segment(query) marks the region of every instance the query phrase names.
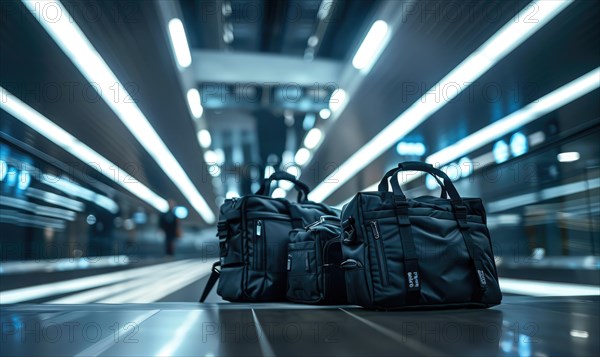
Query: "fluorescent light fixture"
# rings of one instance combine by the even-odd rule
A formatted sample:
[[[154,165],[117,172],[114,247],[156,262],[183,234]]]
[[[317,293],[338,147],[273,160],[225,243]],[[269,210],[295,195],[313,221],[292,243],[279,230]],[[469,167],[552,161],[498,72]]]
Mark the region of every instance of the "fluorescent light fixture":
[[[187,96],[188,104],[191,112],[194,117],[198,119],[202,116],[203,112],[203,108],[201,104],[201,99],[200,94],[198,90],[194,88],[193,88],[189,90],[188,89]]]
[[[535,22],[526,20],[531,12],[531,6],[527,6],[489,39],[435,85],[385,128],[343,163],[339,167],[335,173],[329,176],[310,193],[309,199],[316,201],[321,201],[327,198],[335,191],[405,136],[426,120],[465,89],[467,85],[461,87],[451,93],[447,93],[447,86],[459,83],[472,83],[547,23],[569,5],[573,1],[536,1],[532,4],[537,10]],[[332,175],[337,182],[332,183]]]
[[[82,212],[85,207],[84,203],[51,192],[40,190],[35,188],[29,187],[26,193],[27,196],[41,200],[51,204],[61,206],[78,212]]]
[[[588,331],[582,330],[576,330],[572,329],[571,331],[570,329],[570,336],[578,338],[588,338],[589,336],[589,335]]]
[[[239,192],[238,192],[234,190],[231,190],[226,193],[226,198],[229,199],[235,198],[239,197]]]
[[[545,140],[545,133],[542,131],[538,131],[533,133],[528,136],[529,144],[531,147],[538,145],[544,142]]]
[[[221,173],[221,169],[218,164],[216,165],[210,165],[208,169],[209,173],[212,177],[218,177]]]
[[[396,150],[399,155],[406,156],[422,156],[426,153],[426,148],[424,144],[419,142],[408,142],[400,141],[396,146]]]
[[[202,148],[206,149],[210,147],[212,143],[212,140],[211,135],[209,131],[205,129],[201,129],[197,134],[198,141]]]
[[[600,87],[600,68],[597,68],[561,87],[522,108],[466,137],[428,157],[426,161],[430,163],[436,163],[443,164],[456,159],[494,141],[499,137],[503,136],[551,112]]]
[[[509,147],[504,140],[499,140],[494,144],[493,149],[493,155],[496,163],[500,164],[508,160],[509,158]]]
[[[528,140],[526,136],[522,133],[521,132],[517,132],[511,136],[510,143],[510,149],[513,156],[516,157],[520,156],[524,154],[528,151]]]
[[[600,67],[579,78],[563,86],[517,111],[493,123],[449,146],[427,157],[426,162],[439,166],[451,161],[463,155],[474,151],[488,144],[499,137],[511,132],[516,127],[521,127],[599,88],[600,84],[597,79],[600,75]],[[493,154],[488,153],[472,160],[481,167],[494,162]],[[537,132],[529,136],[534,136],[536,141],[540,143],[545,140],[544,132]],[[366,191],[373,191],[377,189],[378,182],[362,190]],[[403,183],[409,182],[420,177],[422,175],[411,175]],[[352,199],[348,198],[344,203]]]
[[[280,180],[278,185],[280,189],[287,191],[291,190],[294,186],[294,185],[292,182],[284,180]]]
[[[207,223],[215,223],[214,213],[188,176],[139,108],[136,103],[131,101],[132,97],[108,66],[60,2],[55,0],[22,0],[24,4],[90,83],[94,83],[94,87],[102,98],[156,162],[159,166],[188,200],[192,206]],[[160,206],[160,210],[167,210],[162,199],[142,185],[128,183],[122,186],[131,191],[130,186],[136,186],[145,192],[139,197],[156,201],[153,206]],[[50,4],[58,9],[62,15],[57,19],[50,20],[39,14],[40,9]],[[112,174],[108,167],[102,173]],[[62,135],[61,130],[55,130],[55,134]],[[61,138],[57,136],[55,142],[60,142]],[[73,138],[65,132],[67,139]],[[84,160],[84,162],[95,162],[92,160]],[[118,85],[119,91],[113,89]]]
[[[304,146],[308,149],[312,149],[318,145],[321,140],[322,136],[322,132],[321,130],[317,128],[312,128],[307,134],[304,140]]]
[[[0,103],[0,107],[7,112],[77,158],[86,163],[133,194],[157,209],[164,212],[168,209],[168,202],[156,194],[147,187],[139,182],[126,182],[115,175],[115,168],[119,172],[127,172],[96,152],[48,119],[24,103],[0,86],[0,95],[4,98]],[[41,181],[64,192],[98,203],[97,199],[101,196],[93,192],[71,182],[66,177],[51,179],[51,175],[42,175]],[[119,210],[115,202],[109,199],[112,203],[108,210],[114,213]]]
[[[562,152],[564,153],[559,153],[557,156],[557,160],[560,162],[572,162],[576,161],[580,159],[580,155],[579,152]]]
[[[31,212],[35,214],[44,216],[57,218],[65,220],[74,221],[76,217],[76,213],[72,211],[67,210],[49,206],[45,206],[36,204],[22,199],[4,196],[0,202],[0,206],[6,206],[15,208]]]
[[[180,219],[184,219],[188,217],[188,210],[186,207],[182,206],[176,206],[174,210],[174,214],[176,217]]]
[[[270,177],[275,171],[275,168],[273,166],[269,165],[268,164],[265,168],[264,174],[264,178],[266,179]]]
[[[7,163],[3,160],[0,160],[0,182],[4,180],[7,175],[8,171],[8,167]]]
[[[319,116],[324,120],[326,120],[330,118],[331,114],[331,110],[326,108],[324,108],[319,111]]]
[[[285,198],[287,193],[283,188],[279,187],[277,187],[273,192],[271,196],[274,198]]]
[[[367,70],[371,68],[383,49],[388,32],[388,27],[387,22],[380,20],[374,22],[355,55],[352,61],[352,65],[357,69],[362,70]]]
[[[17,169],[13,168],[15,167],[10,167],[8,170],[6,175],[7,177],[6,181],[8,186],[13,186],[17,183],[18,173]]]
[[[214,151],[210,150],[206,150],[204,153],[204,159],[206,163],[211,164],[216,164],[218,159],[216,154]]]
[[[310,158],[311,154],[309,150],[305,148],[300,148],[297,152],[294,159],[296,163],[296,164],[301,166],[305,164]]]
[[[342,107],[346,99],[347,94],[346,94],[345,90],[344,90],[340,88],[335,90],[334,90],[330,98],[329,103],[329,107],[331,111],[331,112],[335,112]]]
[[[28,171],[21,171],[18,176],[18,180],[17,187],[20,190],[24,190],[28,188],[31,181],[31,177]]]
[[[40,182],[70,195],[84,199],[106,209],[108,211],[114,214],[118,212],[119,208],[116,202],[109,198],[81,186],[73,182],[68,178],[64,176],[60,177],[48,174],[44,174],[41,178]],[[165,201],[166,206],[163,212],[168,211],[168,203]]]
[[[459,160],[458,165],[460,169],[462,179],[463,178],[465,178],[469,176],[473,173],[474,169],[473,162],[468,157],[464,157]]]
[[[314,113],[307,113],[303,121],[303,129],[308,131],[309,130],[313,127],[316,121],[316,117]]]
[[[169,21],[168,25],[169,35],[174,53],[177,61],[180,67],[185,68],[189,67],[192,63],[192,59],[187,39],[182,21],[178,18],[174,18]]]

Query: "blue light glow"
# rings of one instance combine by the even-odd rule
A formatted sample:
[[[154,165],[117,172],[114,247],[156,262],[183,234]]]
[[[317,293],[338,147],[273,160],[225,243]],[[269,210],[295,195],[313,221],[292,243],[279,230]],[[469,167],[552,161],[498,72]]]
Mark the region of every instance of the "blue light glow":
[[[528,151],[528,143],[527,138],[522,132],[518,132],[514,134],[513,134],[510,140],[510,148],[511,152],[514,157],[517,157],[524,154]]]
[[[8,171],[8,167],[7,163],[3,160],[0,160],[0,182],[4,180],[7,175]]]
[[[11,167],[11,168],[8,169],[6,177],[7,185],[9,186],[13,186],[16,184],[17,180],[18,173],[16,169]]]
[[[180,219],[184,219],[187,218],[188,214],[188,209],[185,207],[181,206],[177,206],[176,208],[175,206],[174,212],[175,216]]]
[[[24,190],[28,188],[30,184],[31,180],[31,178],[30,174],[26,171],[23,171],[19,173],[18,178],[18,182],[17,186],[19,190]]]
[[[493,148],[493,154],[495,161],[499,164],[504,162],[508,160],[509,156],[509,148],[505,141],[503,140],[499,140],[501,141],[496,142]]]

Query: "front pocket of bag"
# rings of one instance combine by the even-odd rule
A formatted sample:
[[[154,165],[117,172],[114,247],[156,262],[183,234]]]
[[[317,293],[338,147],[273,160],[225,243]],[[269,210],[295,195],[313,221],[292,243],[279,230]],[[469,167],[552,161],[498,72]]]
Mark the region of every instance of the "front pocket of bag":
[[[244,272],[244,265],[236,265],[234,266],[225,266],[221,267],[221,271],[218,282],[217,291],[218,295],[219,295],[226,300],[231,301],[242,301],[243,299],[242,284]]]
[[[289,300],[300,302],[318,302],[321,298],[321,292],[319,291],[317,279],[317,263],[315,245],[314,241],[289,243],[288,245],[287,270],[287,296]]]
[[[364,267],[362,266],[346,270],[345,271],[345,278],[347,295],[347,299],[349,304],[354,304],[359,305],[365,307],[372,307],[372,304],[370,300],[369,296]]]
[[[385,245],[384,240],[382,236],[380,227],[377,221],[375,220],[369,222],[369,226],[370,236],[372,240],[374,246],[377,263],[378,270],[381,283],[385,288],[389,283],[389,275],[386,255],[385,250]]]

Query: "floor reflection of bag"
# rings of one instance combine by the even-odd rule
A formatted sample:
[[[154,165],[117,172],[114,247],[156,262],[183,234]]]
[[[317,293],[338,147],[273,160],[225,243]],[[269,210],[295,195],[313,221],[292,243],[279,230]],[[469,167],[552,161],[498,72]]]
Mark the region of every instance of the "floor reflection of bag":
[[[335,211],[326,205],[308,201],[307,196],[310,190],[308,186],[286,172],[276,172],[264,181],[256,194],[226,200],[220,208],[218,232],[220,251],[220,262],[216,263],[200,301],[203,301],[218,278],[217,293],[227,301],[285,301],[287,284],[287,251],[290,231],[296,228],[303,228],[316,221],[325,215],[338,215]],[[271,198],[271,182],[280,180],[291,181],[298,192],[297,202],[291,202],[283,198]]]
[[[486,226],[486,216],[482,201],[478,198],[462,198],[447,175],[431,165],[419,162],[406,162],[385,174],[376,192],[359,192],[342,210],[344,236],[342,248],[345,261],[341,264],[345,271],[349,302],[369,308],[393,309],[402,308],[487,307],[499,304],[502,298],[499,285],[489,232]],[[449,199],[426,196],[410,199],[405,197],[398,182],[398,174],[405,169],[425,172],[442,178],[443,196],[450,195]],[[393,192],[388,192],[388,180],[390,176]]]

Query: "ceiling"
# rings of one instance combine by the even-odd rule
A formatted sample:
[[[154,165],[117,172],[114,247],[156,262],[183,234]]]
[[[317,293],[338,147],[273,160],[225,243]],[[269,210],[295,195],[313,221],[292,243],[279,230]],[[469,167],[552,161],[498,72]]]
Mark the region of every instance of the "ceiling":
[[[69,1],[76,22],[121,82],[215,213],[227,192],[249,193],[268,165],[278,166],[298,150],[308,129],[319,126],[327,135],[308,166],[303,169],[302,180],[314,187],[431,87],[526,5],[527,1],[477,2],[463,3],[428,1],[418,3],[356,0],[242,0],[118,1]],[[3,2],[0,29],[0,85],[129,173],[161,196],[187,205],[187,199],[113,112],[93,91],[84,77],[20,2]],[[407,137],[424,142],[429,154],[483,127],[600,65],[599,28],[600,5],[596,2],[576,2],[479,79],[472,96],[463,95],[442,108]],[[318,111],[328,107],[329,98],[345,77],[360,77],[349,70],[353,56],[372,23],[390,6],[402,13],[393,37],[372,70],[362,79],[345,109],[335,121],[320,119]],[[72,166],[81,165],[80,161],[19,121],[0,110],[1,132]],[[336,204],[376,181],[387,166],[401,160],[392,148],[335,192],[326,202]],[[171,51],[166,20],[174,16],[182,18],[192,56],[192,66],[180,70]],[[225,158],[219,175],[213,178],[196,134],[206,128],[213,138],[210,150]],[[192,118],[185,95],[189,88],[199,89],[205,111],[200,119]],[[561,128],[590,118],[574,118],[569,113],[582,110],[576,104],[551,117]],[[584,98],[585,112],[598,116],[597,91]],[[98,181],[124,191],[105,177],[91,172]],[[203,219],[191,209],[190,221],[202,226]],[[123,194],[132,204],[149,207],[129,194]]]

